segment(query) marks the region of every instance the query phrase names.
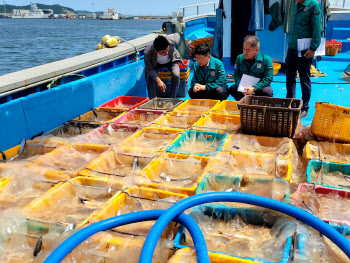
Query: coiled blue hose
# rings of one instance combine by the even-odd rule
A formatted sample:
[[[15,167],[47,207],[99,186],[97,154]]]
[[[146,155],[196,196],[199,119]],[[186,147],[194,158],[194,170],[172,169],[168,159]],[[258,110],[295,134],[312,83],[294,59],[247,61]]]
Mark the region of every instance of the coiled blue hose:
[[[178,202],[172,206],[163,214],[159,218],[153,226],[146,239],[143,246],[139,260],[139,263],[151,263],[154,252],[157,242],[166,226],[177,216],[187,209],[200,204],[215,202],[240,202],[259,206],[271,209],[291,216],[309,225],[330,239],[334,243],[350,258],[350,242],[343,236],[329,225],[316,217],[306,212],[301,209],[285,203],[268,198],[251,194],[241,193],[215,192],[200,194],[189,197]]]
[[[107,230],[112,228],[137,222],[155,220],[159,218],[166,210],[149,210],[145,211],[140,211],[122,215],[115,217],[103,220],[88,226],[75,233],[58,246],[47,258],[44,262],[46,263],[59,262],[63,260],[74,248],[94,234],[98,232]],[[209,257],[204,237],[197,223],[188,215],[180,213],[179,215],[174,217],[173,221],[180,223],[186,227],[190,233],[195,245],[195,248],[197,252],[197,258],[198,262],[209,263]]]

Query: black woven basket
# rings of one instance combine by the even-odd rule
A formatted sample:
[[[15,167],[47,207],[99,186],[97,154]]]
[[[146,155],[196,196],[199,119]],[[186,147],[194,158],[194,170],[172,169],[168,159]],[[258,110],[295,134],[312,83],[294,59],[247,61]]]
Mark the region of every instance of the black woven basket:
[[[239,101],[238,106],[240,110],[242,132],[246,134],[259,135],[278,137],[286,137],[293,138],[300,117],[300,113],[302,105],[302,100],[296,99],[270,98],[272,97],[254,96],[250,95],[244,97]]]

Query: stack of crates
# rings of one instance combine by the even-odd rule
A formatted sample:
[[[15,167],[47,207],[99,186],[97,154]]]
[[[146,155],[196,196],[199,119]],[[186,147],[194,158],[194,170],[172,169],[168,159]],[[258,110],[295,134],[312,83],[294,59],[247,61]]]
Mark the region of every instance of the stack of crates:
[[[196,39],[191,41],[190,45],[194,47],[196,47],[201,44],[207,44],[211,47],[212,47],[213,39],[213,37],[204,37],[206,38],[202,38]]]
[[[185,97],[187,95],[188,87],[190,72],[189,60],[183,60],[183,64],[179,62],[180,72],[180,85],[178,91],[176,95],[177,98],[181,97]],[[170,97],[171,77],[171,73],[168,69],[164,68],[158,73],[158,77],[165,83],[166,87],[166,91],[162,92],[157,89],[157,97]]]

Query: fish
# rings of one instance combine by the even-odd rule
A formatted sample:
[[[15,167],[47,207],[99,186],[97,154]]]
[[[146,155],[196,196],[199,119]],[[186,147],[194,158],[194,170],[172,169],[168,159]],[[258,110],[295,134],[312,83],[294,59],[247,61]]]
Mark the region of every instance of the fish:
[[[79,198],[78,196],[79,200],[82,204],[86,204],[86,203],[90,201],[88,200],[90,199],[86,198],[79,196]]]
[[[317,217],[319,217],[319,216],[311,207],[306,204],[304,200],[302,200],[302,202],[306,208],[307,208],[308,212]]]
[[[107,129],[108,135],[113,135],[114,131],[114,129],[110,126],[112,125],[108,124]]]
[[[136,171],[138,168],[138,161],[137,157],[134,157],[133,160],[133,171]]]
[[[42,237],[41,235],[37,243],[36,244],[36,245],[33,252],[33,256],[36,257],[39,253],[41,251],[42,245]]]
[[[142,202],[140,198],[135,199],[137,200],[137,204],[139,205],[144,209],[143,203]]]
[[[159,175],[160,178],[169,182],[170,180],[171,182],[171,179],[168,175],[163,172]]]
[[[231,237],[238,238],[253,240],[257,240],[255,238],[245,235],[237,234],[229,233],[225,233],[223,232],[218,229],[217,232],[220,234]]]

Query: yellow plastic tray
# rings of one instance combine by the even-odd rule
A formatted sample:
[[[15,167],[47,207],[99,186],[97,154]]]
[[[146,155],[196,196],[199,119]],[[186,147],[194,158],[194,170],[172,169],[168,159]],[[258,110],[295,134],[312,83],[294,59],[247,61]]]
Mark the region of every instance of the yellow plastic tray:
[[[170,77],[172,77],[170,72],[159,72],[157,76],[163,80],[167,80],[172,78]],[[189,69],[185,72],[180,72],[180,79],[185,80],[187,80],[189,78],[190,72],[190,68],[187,68]]]
[[[75,178],[68,181],[70,182],[60,183],[58,184],[40,196],[36,198],[23,208],[22,212],[25,214],[33,212],[36,214],[40,214],[47,210],[52,210],[60,204],[60,200],[70,195],[75,197],[76,193],[74,185],[93,186],[115,190],[121,189],[124,187],[120,183],[112,179],[108,178],[98,178],[78,177]],[[77,225],[77,227],[80,227],[87,223],[94,213],[98,213],[102,206],[97,210],[96,210],[86,219],[82,222]],[[121,191],[111,191],[111,195],[118,195]]]
[[[240,152],[244,153],[245,152],[249,153],[250,151],[243,149],[237,149],[233,147],[232,142],[233,138],[237,136],[245,137],[255,139],[261,146],[266,147],[276,148],[276,152],[269,152],[268,154],[278,155],[282,157],[282,156],[286,158],[292,158],[292,157],[294,146],[292,139],[284,137],[285,138],[279,138],[263,136],[245,135],[239,134],[231,134],[227,140],[225,142],[221,150],[221,151],[234,152]],[[288,151],[286,152],[278,152],[277,147],[282,143],[288,145]],[[263,154],[265,153],[260,153]]]
[[[84,114],[83,114],[76,118],[71,121],[89,122],[90,123],[103,124],[107,123],[112,122],[117,118],[126,113],[123,111],[108,110],[104,109],[103,110],[99,109],[96,109],[94,110],[97,115],[97,118],[102,118],[102,120],[98,121],[95,120],[95,115],[93,111],[90,111]]]
[[[196,39],[192,41],[191,42],[191,46],[197,47],[199,44],[203,44],[207,43],[210,47],[212,46],[213,38],[214,37],[204,37],[206,38],[202,38]]]
[[[289,181],[291,176],[292,170],[292,165],[291,160],[286,158],[282,158],[276,159],[275,155],[266,153],[260,154],[249,152],[242,153],[236,152],[220,152],[214,158],[210,160],[206,168],[203,172],[204,176],[209,173],[213,173],[226,175],[239,176],[246,176],[254,178],[267,179],[271,179],[275,177],[282,178]],[[244,169],[240,169],[245,165],[253,170],[250,171]]]
[[[61,141],[54,138],[46,138],[42,140],[35,139],[33,140],[26,140],[26,143],[24,153],[28,150],[38,155],[40,155],[51,152],[52,151],[58,147],[65,144],[65,143]],[[19,154],[20,150],[20,145],[11,148],[5,151],[6,157],[9,159]],[[0,155],[0,160],[3,160],[2,155]]]
[[[206,114],[214,107],[220,103],[220,101],[219,100],[215,100],[195,99],[188,99],[173,110],[172,114],[176,115],[177,113],[181,112],[183,113],[184,112],[188,114],[196,115],[201,114]],[[192,106],[202,106],[206,108],[204,111],[194,110],[191,109]]]
[[[47,154],[38,157],[28,162],[26,165],[32,169],[40,170],[44,168],[47,171],[54,173],[59,176],[63,174],[69,175],[70,177],[74,177],[78,175],[79,171],[81,171],[88,163],[74,170],[59,170],[53,169],[49,167],[45,167],[47,161],[54,163],[56,159],[60,159],[60,155],[65,151],[67,151],[67,148],[72,148],[76,151],[83,152],[90,151],[94,151],[100,154],[103,152],[108,150],[110,148],[107,146],[88,144],[78,143],[74,143],[69,145],[64,145]]]
[[[162,152],[168,148],[172,141],[173,141],[178,138],[181,134],[183,130],[179,129],[171,128],[146,127],[141,130],[138,131],[123,141],[120,145],[121,149],[125,147],[133,152],[140,152],[140,151],[148,154],[152,154],[158,152]],[[165,138],[169,138],[169,134],[174,134],[173,139],[163,147],[158,149],[156,148],[147,148],[138,146],[137,142],[142,136],[146,136],[151,139],[155,140],[156,139],[162,140]]]
[[[273,154],[268,154],[252,153],[254,152],[248,153],[233,153],[235,152],[231,153],[238,162],[247,163],[253,158],[257,163],[260,167],[264,167],[266,161],[275,162],[275,169],[274,174],[270,175],[273,176],[287,180],[289,182],[291,178],[292,170],[292,163],[290,159],[288,158],[278,158],[278,156],[277,156]],[[279,163],[276,158],[280,161]]]
[[[192,128],[195,130],[209,131],[213,132],[226,133],[236,132],[240,126],[240,116],[238,115],[232,115],[217,113],[210,113],[209,115],[205,116],[200,119],[194,124]],[[208,122],[210,122],[219,125],[226,124],[226,128],[220,128],[208,127]],[[229,129],[227,124],[233,124],[238,127]]]
[[[311,128],[311,132],[316,135],[321,136],[325,138],[337,141],[346,142],[350,142],[350,108],[321,102],[316,102],[316,108],[314,117],[312,123]]]
[[[215,106],[215,107],[211,109],[211,112],[215,112],[219,113],[236,115],[240,115],[240,109],[239,111],[237,104],[240,102],[238,101],[232,101],[224,100],[219,104]]]
[[[189,197],[187,195],[169,192],[161,190],[142,187],[133,187],[125,190],[126,191],[112,197],[103,207],[102,206],[100,211],[96,213],[91,215],[84,223],[92,223],[106,219],[117,215],[119,210],[124,206],[126,198],[127,198],[128,194],[141,198],[145,198],[154,200],[158,200],[170,197],[173,197],[179,200]],[[168,237],[174,231],[175,227],[175,223],[171,223],[166,229],[167,230],[163,232],[162,237]]]
[[[308,141],[304,149],[303,156],[304,158],[307,162],[312,159],[315,159],[332,162],[339,163],[349,164],[349,160],[348,162],[347,159],[350,160],[350,144],[346,144],[326,142]],[[331,159],[329,158],[325,158],[324,155],[332,155]]]
[[[116,180],[120,180],[124,177],[120,177],[106,174],[111,170],[119,165],[130,165],[132,168],[135,156],[126,154],[117,153],[112,150],[106,152],[102,154],[97,158],[88,164],[84,170],[79,172],[79,176],[95,176],[110,177]],[[145,157],[138,156],[137,159],[138,163],[141,167],[145,167],[152,159],[152,157],[148,157],[144,156]]]
[[[162,190],[155,189],[142,187],[133,187],[125,190],[125,192],[121,192],[120,194],[116,195],[107,202],[101,209],[101,210],[92,217],[91,218],[90,223],[98,221],[109,218],[115,216],[120,208],[124,205],[126,197],[128,196],[127,192],[132,195],[144,198],[153,199],[162,199],[170,197],[174,197],[180,200],[189,196],[183,194],[175,193]]]
[[[161,127],[170,127],[179,129],[183,130],[188,128],[191,126],[201,118],[201,115],[189,115],[185,113],[178,112],[175,116],[171,113],[169,113],[157,119],[152,125],[152,127],[156,126]],[[179,124],[180,121],[183,124]]]
[[[207,164],[210,159],[210,157],[199,156],[193,155],[175,154],[171,153],[164,153],[160,158],[156,158],[141,171],[141,174],[149,179],[153,180],[161,174],[167,164],[167,159],[178,159],[182,160],[190,158],[194,158],[199,161],[203,169],[203,173],[197,177],[193,183],[189,187],[185,187],[173,185],[165,185],[161,183],[150,181],[146,179],[141,177],[141,176],[135,179],[136,185],[143,186],[158,189],[162,189],[171,192],[184,194],[189,196],[194,195],[199,182],[201,181],[205,174],[204,171]]]

